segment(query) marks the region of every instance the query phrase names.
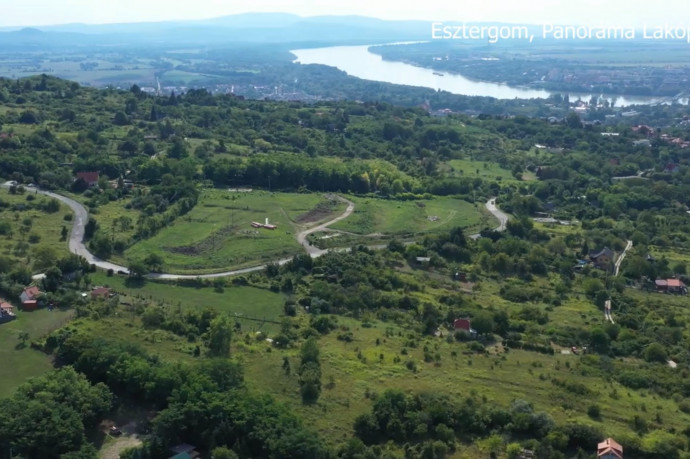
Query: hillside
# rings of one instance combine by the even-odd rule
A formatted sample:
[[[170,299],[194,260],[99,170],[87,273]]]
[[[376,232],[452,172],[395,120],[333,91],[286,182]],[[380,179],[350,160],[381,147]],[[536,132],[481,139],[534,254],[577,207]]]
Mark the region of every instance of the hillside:
[[[56,457],[72,451],[89,458],[117,443],[108,430],[114,422],[137,449],[122,457],[168,457],[170,447],[190,443],[205,457],[520,457],[528,449],[537,457],[590,457],[602,439],[612,436],[630,457],[684,457],[688,452],[688,316],[686,292],[690,221],[688,210],[690,160],[685,129],[583,124],[574,112],[558,124],[526,117],[431,115],[423,110],[379,103],[259,101],[195,90],[167,97],[151,97],[138,88],[95,90],[44,75],[20,80],[0,80],[0,163],[3,252],[0,256],[0,296],[14,304],[18,319],[0,325],[4,364],[0,374],[0,458],[12,451],[28,457]],[[130,274],[99,270],[66,252],[75,217],[64,205],[39,193],[47,189],[83,204],[89,216],[83,223],[86,247],[96,256],[128,267]],[[37,312],[19,309],[21,289],[33,282],[44,292]],[[510,217],[504,231],[489,211],[493,200]],[[195,276],[264,265],[265,269],[206,279]],[[59,430],[37,421],[47,417],[67,420]],[[155,279],[162,273],[188,275],[169,282]],[[51,371],[48,354],[64,369]]]

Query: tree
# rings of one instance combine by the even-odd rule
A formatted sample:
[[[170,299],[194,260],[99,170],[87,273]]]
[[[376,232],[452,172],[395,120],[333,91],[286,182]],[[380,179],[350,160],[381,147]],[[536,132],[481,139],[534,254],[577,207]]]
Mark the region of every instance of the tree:
[[[128,267],[129,272],[130,276],[137,278],[142,278],[148,274],[148,269],[145,263],[139,260],[134,260],[136,261],[131,261]]]
[[[477,314],[473,317],[471,322],[472,326],[477,332],[479,335],[483,335],[492,333],[493,329],[493,319],[490,313],[483,311]]]
[[[299,377],[300,391],[303,402],[308,404],[315,403],[319,398],[321,390],[321,371],[319,359],[319,352],[315,338],[310,338],[303,343],[301,350],[301,363],[299,371]]]
[[[213,449],[211,453],[211,459],[235,459],[240,457],[234,451],[226,447],[218,447]]]
[[[610,339],[609,335],[605,330],[600,327],[596,327],[591,330],[590,337],[590,345],[592,349],[596,352],[601,353],[606,353],[609,351]]]
[[[57,256],[55,251],[52,247],[48,246],[40,246],[34,250],[33,261],[33,266],[34,270],[38,271],[42,271],[51,267],[54,266],[57,260]]]
[[[232,336],[232,324],[227,315],[220,315],[211,321],[208,333],[208,354],[214,357],[229,357],[230,353],[230,347]]]
[[[144,260],[144,262],[150,271],[157,271],[161,270],[164,261],[163,257],[156,253],[151,252]]]
[[[660,343],[653,342],[647,346],[644,352],[644,357],[646,361],[651,362],[656,362],[665,363],[667,360],[667,354],[665,349]]]
[[[84,375],[76,372],[70,365],[40,377],[32,379],[18,388],[12,398],[0,401],[0,443],[3,447],[3,455],[12,446],[15,454],[24,457],[58,458],[64,453],[80,451],[85,442],[85,428],[92,428],[97,421],[112,406],[112,395],[104,384],[91,385]]]
[[[124,126],[129,124],[130,122],[125,113],[121,112],[117,112],[114,117],[113,120],[113,124],[119,126]]]
[[[25,331],[21,331],[18,335],[18,338],[21,343],[21,348],[26,347],[26,343],[30,338],[30,337],[29,333]]]
[[[90,217],[87,223],[84,228],[84,239],[88,239],[92,238],[96,231],[98,227],[98,224],[95,218]]]

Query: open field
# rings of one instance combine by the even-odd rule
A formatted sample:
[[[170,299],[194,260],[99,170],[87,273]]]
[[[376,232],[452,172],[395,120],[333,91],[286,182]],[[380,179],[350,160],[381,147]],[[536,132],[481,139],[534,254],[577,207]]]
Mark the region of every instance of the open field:
[[[437,198],[429,200],[409,201],[401,201],[366,198],[347,197],[356,204],[354,213],[351,217],[331,226],[331,229],[365,235],[375,233],[395,235],[409,235],[448,230],[456,226],[462,227],[470,231],[479,228],[482,222],[482,214],[476,206],[465,201],[451,198]]]
[[[238,319],[246,330],[259,330],[272,333],[278,329],[278,325],[263,320],[279,322],[283,312],[284,295],[267,290],[253,287],[227,285],[221,293],[210,286],[200,287],[181,286],[170,283],[147,281],[143,283],[136,283],[128,282],[126,278],[115,276],[109,277],[101,273],[92,274],[92,282],[96,285],[102,285],[109,286],[121,294],[121,302],[133,302],[137,301],[146,302],[153,301],[173,310],[182,310],[211,308],[222,313],[227,313]]]
[[[484,179],[515,180],[510,170],[504,169],[494,162],[484,161],[480,161],[465,159],[460,160],[454,160],[448,161],[451,171],[455,176],[462,177],[479,177]]]
[[[34,256],[39,249],[46,248],[56,257],[61,257],[68,254],[68,245],[61,235],[63,225],[70,231],[72,224],[64,220],[64,215],[72,212],[64,205],[53,208],[54,212],[43,210],[38,207],[42,203],[47,203],[51,198],[34,194],[31,188],[27,188],[25,193],[13,195],[6,189],[0,190],[0,200],[3,204],[0,208],[0,255],[12,261],[39,271],[45,267]]]
[[[420,340],[416,348],[408,347],[407,333],[393,324],[374,322],[372,328],[362,327],[358,321],[338,317],[339,323],[354,332],[354,342],[347,343],[337,339],[339,330],[319,339],[324,387],[319,402],[314,406],[303,406],[299,400],[298,375],[286,376],[282,369],[283,352],[265,352],[265,344],[259,343],[244,351],[250,353],[243,358],[249,385],[273,394],[278,398],[294,406],[307,423],[314,425],[328,440],[337,443],[346,440],[351,433],[354,419],[371,408],[369,397],[388,388],[398,388],[406,391],[444,393],[457,397],[484,396],[506,407],[515,399],[531,400],[537,410],[547,411],[558,423],[575,422],[596,425],[615,435],[629,433],[629,422],[637,414],[652,423],[656,412],[663,413],[664,422],[681,428],[690,420],[689,416],[680,412],[673,401],[626,388],[614,382],[606,382],[583,365],[584,358],[598,361],[599,356],[549,355],[519,350],[504,351],[501,346],[490,347],[487,354],[470,353],[465,344],[430,337]],[[601,420],[592,420],[586,415],[587,408],[567,390],[553,383],[552,378],[566,380],[573,384],[582,384],[592,391],[587,403],[594,401],[601,406]],[[423,356],[425,347],[441,359],[437,362],[425,362]],[[292,367],[297,367],[299,357],[297,351],[289,351]],[[406,369],[407,360],[415,363],[417,371]],[[396,357],[402,358],[398,364],[393,361]]]
[[[6,397],[12,394],[18,385],[25,382],[27,378],[38,376],[52,369],[51,357],[39,351],[29,348],[29,342],[46,335],[56,329],[65,325],[72,318],[73,311],[53,310],[42,309],[32,312],[26,312],[20,311],[16,312],[18,318],[8,323],[0,324],[0,370],[0,398]],[[18,337],[20,332],[28,332],[29,340],[23,348]]]
[[[326,199],[319,194],[277,193],[258,191],[246,193],[232,193],[226,190],[204,190],[195,208],[150,239],[139,242],[126,251],[123,259],[142,259],[151,253],[157,253],[164,258],[163,268],[166,272],[193,273],[213,271],[271,260],[300,253],[302,249],[295,237],[299,217],[310,212]],[[264,222],[267,217],[271,224],[277,225],[277,229],[252,228],[251,221]],[[337,204],[321,218],[340,213],[344,208],[344,204]]]

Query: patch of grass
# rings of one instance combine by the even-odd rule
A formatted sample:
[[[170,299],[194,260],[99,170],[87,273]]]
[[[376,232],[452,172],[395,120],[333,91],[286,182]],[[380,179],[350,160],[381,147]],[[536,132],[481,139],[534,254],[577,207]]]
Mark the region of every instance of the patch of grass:
[[[43,353],[29,347],[30,341],[38,339],[63,326],[72,318],[73,310],[53,310],[41,309],[33,312],[16,311],[17,319],[0,325],[0,364],[0,397],[9,397],[17,387],[29,378],[38,376],[52,369],[52,362],[50,357]],[[26,343],[26,347],[22,347],[19,338],[21,332],[29,333],[29,339]]]
[[[255,191],[248,193],[232,193],[225,190],[204,190],[195,208],[188,214],[180,218],[151,238],[137,243],[126,251],[121,261],[128,259],[142,259],[152,252],[163,256],[165,272],[194,273],[220,271],[227,268],[250,265],[300,253],[304,249],[296,242],[296,219],[324,200],[321,194],[273,193],[265,191]],[[250,223],[254,221],[262,223],[267,219],[277,226],[276,230],[253,228]]]
[[[52,198],[36,194],[28,187],[26,193],[13,195],[6,190],[0,192],[0,200],[7,205],[0,208],[0,222],[2,222],[3,232],[0,236],[0,254],[16,263],[27,266],[33,267],[37,261],[34,256],[37,250],[44,247],[53,249],[54,255],[59,258],[68,254],[68,242],[61,237],[62,227],[65,226],[69,232],[72,226],[72,222],[67,222],[63,220],[64,215],[71,212],[67,206],[60,204],[57,212],[49,213],[35,207],[38,203],[50,201]]]
[[[102,273],[91,274],[94,285],[106,285],[125,295],[120,301],[133,302],[131,301],[155,302],[173,310],[201,309],[209,307],[223,313],[228,313],[241,322],[244,330],[259,330],[274,334],[279,329],[279,325],[264,321],[279,322],[283,314],[284,295],[267,290],[248,286],[225,286],[222,292],[218,292],[212,286],[196,287],[181,286],[171,283],[148,281],[133,285],[126,277],[116,276],[109,277]]]
[[[245,351],[244,362],[248,384],[273,395],[292,406],[308,424],[313,425],[330,443],[337,444],[346,440],[352,433],[352,426],[357,416],[370,410],[373,397],[391,387],[410,392],[444,393],[458,398],[473,395],[487,398],[507,408],[514,399],[530,400],[536,410],[548,412],[558,423],[576,422],[595,425],[613,436],[629,432],[629,422],[636,413],[653,423],[654,412],[640,412],[641,405],[656,406],[664,413],[664,425],[682,429],[690,417],[680,412],[673,401],[625,388],[614,382],[608,382],[584,370],[580,356],[553,356],[519,350],[504,352],[500,346],[489,346],[487,353],[464,354],[467,345],[456,342],[449,343],[443,338],[422,337],[417,348],[407,348],[407,355],[400,355],[405,344],[407,331],[389,323],[374,322],[372,328],[365,328],[356,320],[339,317],[337,322],[350,328],[355,340],[348,343],[337,339],[337,330],[319,339],[323,389],[318,404],[311,406],[302,405],[299,396],[298,375],[286,376],[282,368],[283,356],[289,357],[294,370],[299,362],[298,350],[262,352],[260,358],[255,357],[265,346],[261,343]],[[567,389],[551,382],[555,378],[586,386],[592,392],[586,397],[574,397]],[[600,407],[601,420],[591,420],[587,413],[588,407],[594,402]],[[441,358],[439,362],[424,362],[424,345]],[[417,371],[409,370],[405,365],[407,361],[414,362]],[[609,395],[615,390],[621,396],[615,400]]]
[[[482,215],[476,206],[465,201],[451,198],[436,198],[427,200],[411,201],[401,201],[351,197],[356,206],[354,214],[349,218],[332,225],[332,229],[363,235],[375,233],[398,235],[414,235],[422,233],[431,233],[439,231],[447,231],[456,226],[465,228],[469,231],[478,228],[481,223]]]
[[[448,161],[452,174],[459,177],[467,177],[471,178],[478,177],[486,179],[515,180],[510,170],[501,168],[497,163],[486,161],[480,161],[465,159],[458,159]]]

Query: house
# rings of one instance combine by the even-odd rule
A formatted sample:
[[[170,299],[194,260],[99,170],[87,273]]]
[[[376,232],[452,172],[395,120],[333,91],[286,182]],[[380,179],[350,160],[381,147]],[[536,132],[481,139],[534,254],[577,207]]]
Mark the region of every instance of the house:
[[[470,335],[475,336],[477,335],[477,331],[471,328],[471,320],[468,318],[456,318],[453,323],[453,327],[455,331],[464,331],[469,333]]]
[[[111,289],[107,287],[103,287],[99,286],[100,287],[94,287],[90,293],[92,299],[105,298],[109,298],[111,295]]]
[[[20,299],[24,310],[32,310],[36,309],[37,305],[37,297],[43,293],[35,286],[26,287],[20,295]]]
[[[4,323],[16,319],[16,316],[13,311],[13,306],[4,300],[0,299],[0,323]]]
[[[590,259],[596,267],[601,268],[606,268],[610,266],[613,262],[614,252],[607,247],[605,247],[598,251],[590,251],[589,256]]]
[[[672,279],[659,279],[655,281],[655,285],[657,292],[664,293],[687,294],[687,290],[686,286],[682,280],[678,279],[670,278]]]
[[[100,177],[98,172],[88,171],[90,172],[78,172],[76,175],[76,180],[82,180],[86,183],[88,187],[92,187],[97,186]]]
[[[623,459],[623,448],[621,445],[611,438],[608,438],[598,444],[597,451],[597,459]]]

